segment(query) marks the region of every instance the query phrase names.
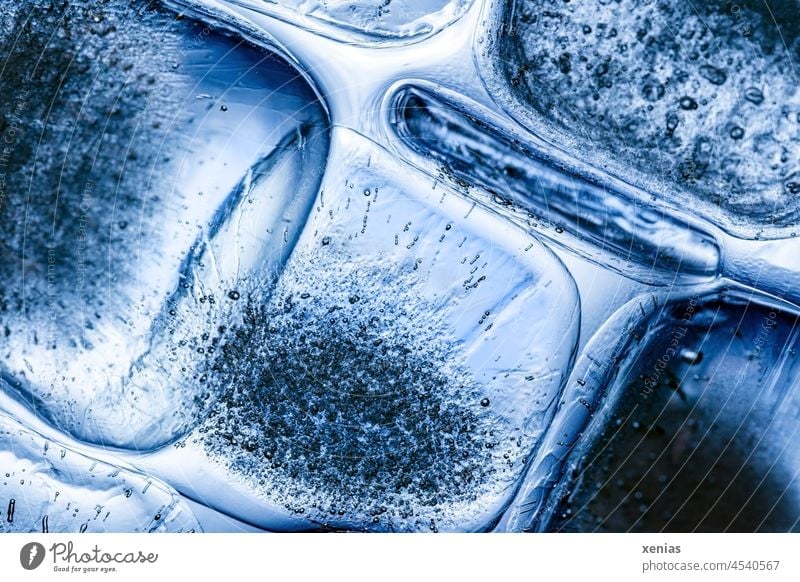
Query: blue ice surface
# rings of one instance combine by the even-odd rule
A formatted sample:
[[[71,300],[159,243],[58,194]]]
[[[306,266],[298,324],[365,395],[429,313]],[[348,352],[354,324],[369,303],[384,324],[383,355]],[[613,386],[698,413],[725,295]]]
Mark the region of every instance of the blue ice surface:
[[[562,446],[560,452],[568,457],[560,478],[548,482],[555,489],[537,513],[526,518],[531,528],[558,531],[693,531],[776,532],[797,531],[800,525],[797,476],[800,460],[795,446],[800,398],[798,386],[798,308],[748,289],[722,284],[711,288],[656,293],[639,297],[623,308],[591,342],[577,363],[566,392],[576,397],[555,422],[559,429],[585,425],[585,433],[574,447]],[[517,513],[518,522],[526,521],[523,503]]]
[[[327,116],[315,93],[296,68],[268,49],[244,40],[221,26],[181,17],[156,5],[114,1],[92,11],[78,4],[70,5],[59,19],[47,18],[47,2],[2,2],[3,18],[10,26],[0,34],[0,43],[10,58],[0,82],[3,98],[14,105],[14,126],[38,127],[39,119],[48,119],[40,132],[14,130],[0,213],[4,234],[0,247],[0,310],[0,376],[20,400],[68,435],[89,443],[138,450],[154,449],[178,437],[202,417],[205,405],[214,399],[203,381],[206,355],[196,349],[203,333],[216,333],[230,315],[238,282],[256,269],[268,278],[280,270],[316,193],[327,149]],[[10,32],[25,26],[27,32],[19,40]]]
[[[550,250],[512,221],[567,248],[577,239],[584,259],[631,276],[643,266],[661,284],[676,274],[704,283],[718,275],[719,248],[680,217],[632,212],[626,201],[571,168],[472,118],[470,112],[415,87],[406,92],[405,143],[441,165],[441,175],[422,173],[352,131],[336,129],[332,149],[325,109],[299,71],[280,58],[224,30],[150,7],[116,2],[91,15],[86,39],[63,54],[77,53],[75,69],[63,85],[47,75],[73,66],[38,46],[50,37],[47,20],[37,21],[21,46],[10,51],[18,63],[41,53],[44,75],[34,87],[18,65],[0,85],[26,94],[14,113],[36,118],[45,104],[55,104],[36,156],[17,156],[14,176],[34,176],[28,199],[8,199],[0,209],[8,228],[0,268],[12,284],[0,289],[2,384],[64,434],[91,444],[118,447],[115,453],[175,486],[191,503],[157,480],[54,444],[1,412],[7,528],[28,531],[199,531],[189,505],[216,527],[282,530],[446,531],[614,528],[616,516],[603,514],[603,500],[580,498],[594,483],[582,462],[616,422],[632,386],[652,388],[645,375],[618,376],[620,362],[629,374],[661,348],[675,317],[632,302],[589,346],[572,369],[582,312],[572,276]],[[687,402],[698,403],[700,433],[679,430],[678,463],[742,440],[756,443],[745,460],[733,457],[732,493],[742,489],[735,469],[763,469],[757,495],[791,488],[797,460],[790,448],[795,415],[793,315],[788,308],[746,307],[736,294],[704,295],[691,339],[657,382],[660,397],[680,415]],[[280,17],[328,36],[374,45],[430,35],[456,18],[470,2],[394,2],[343,9],[347,3],[282,3]],[[701,181],[720,175],[703,137],[673,178]],[[764,205],[757,187],[743,205],[730,197],[722,227],[754,237],[748,209]],[[649,492],[620,491],[632,523],[653,526],[659,516],[641,501]],[[791,529],[797,505],[789,498],[761,521],[770,529]],[[20,22],[42,2],[2,3],[7,22]],[[782,196],[796,189],[791,167],[767,185]],[[724,151],[750,142],[738,125],[729,130]],[[728,80],[707,66],[698,74],[717,88]],[[744,108],[761,107],[764,95],[746,88]],[[574,69],[560,58],[547,73],[564,76]],[[683,112],[678,133],[703,126]],[[86,24],[68,9],[61,27]],[[736,317],[746,327],[724,346]],[[659,87],[645,83],[641,98],[659,97]],[[681,498],[658,492],[648,501],[662,503]],[[659,428],[643,416],[631,430]],[[684,112],[707,105],[679,100]],[[18,135],[20,152],[31,145]]]
[[[89,457],[26,428],[11,416],[0,412],[0,533],[13,532],[23,533],[40,532],[44,533],[159,532],[198,532],[203,530],[189,506],[173,489],[157,479]]]
[[[520,229],[460,196],[436,178],[411,169],[374,143],[344,129],[336,129],[332,146],[333,155],[311,217],[278,280],[246,286],[237,300],[246,315],[214,345],[219,359],[208,379],[226,387],[206,419],[186,437],[142,460],[147,470],[166,479],[187,496],[257,526],[270,530],[471,531],[491,529],[530,467],[531,454],[546,431],[576,348],[580,316],[573,279],[551,252]]]

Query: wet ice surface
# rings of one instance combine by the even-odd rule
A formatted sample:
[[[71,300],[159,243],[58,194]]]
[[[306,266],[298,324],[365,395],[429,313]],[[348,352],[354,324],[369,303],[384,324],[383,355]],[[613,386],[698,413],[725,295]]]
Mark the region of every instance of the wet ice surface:
[[[323,167],[328,135],[324,128],[307,126],[287,135],[268,156],[258,161],[245,174],[192,245],[179,271],[180,282],[154,321],[146,349],[134,362],[122,386],[136,394],[145,394],[134,403],[146,415],[153,411],[159,414],[157,433],[148,424],[131,438],[131,448],[149,449],[182,435],[204,415],[216,398],[230,388],[219,374],[221,356],[224,360],[229,354],[216,354],[235,328],[250,316],[241,298],[255,288],[266,296],[292,250],[311,209],[311,203],[318,192],[319,174],[307,169]],[[145,400],[153,386],[161,388],[156,401]]]
[[[595,339],[572,370],[581,313],[573,278],[549,250],[510,222],[539,233],[603,267],[655,284],[707,281],[718,273],[719,250],[707,234],[656,209],[660,198],[704,214],[739,235],[788,236],[794,219],[797,90],[787,51],[796,57],[796,30],[785,25],[782,49],[763,14],[745,22],[721,3],[690,9],[656,2],[516,3],[497,52],[505,66],[488,85],[519,119],[578,158],[576,162],[532,135],[521,138],[493,114],[486,118],[446,91],[407,90],[393,129],[434,174],[424,175],[353,133],[338,129],[328,167],[328,119],[308,84],[272,53],[142,2],[64,3],[0,1],[0,43],[11,58],[0,79],[5,104],[0,130],[10,148],[2,153],[0,271],[7,284],[0,291],[0,384],[67,435],[131,450],[114,452],[195,500],[259,527],[275,530],[403,531],[693,529],[797,529],[794,372],[795,314],[708,295],[694,326],[645,399],[640,390],[681,314],[638,304],[621,313],[634,323]],[[170,488],[67,450],[59,462],[51,453],[56,445],[0,415],[0,466],[12,468],[0,491],[0,506],[18,531],[193,530],[197,524]],[[270,2],[234,0],[338,41],[370,46],[420,40],[459,18],[470,2]],[[794,279],[793,259],[763,282],[761,261],[724,271],[775,290]],[[619,306],[600,283],[586,303]],[[637,189],[592,170],[584,160],[631,181]],[[784,244],[757,249],[763,255],[792,254]],[[561,462],[576,445],[566,480]],[[745,245],[735,259],[759,257]],[[604,318],[591,308],[583,321]]]
[[[15,532],[86,533],[115,532],[187,532],[202,531],[187,504],[171,489],[158,480],[93,459],[64,447],[25,428],[10,416],[0,413],[0,533]]]
[[[753,301],[749,294],[734,292],[676,299],[662,308],[643,298],[650,316],[629,325],[629,342],[622,352],[588,354],[601,362],[620,355],[619,373],[605,376],[609,396],[572,457],[568,482],[559,488],[550,529],[562,531],[797,531],[800,527],[800,457],[796,449],[799,405],[797,348],[800,335],[797,313]]]
[[[84,441],[147,449],[171,440],[195,421],[207,395],[201,381],[204,356],[190,349],[201,324],[226,317],[225,294],[257,261],[264,272],[278,269],[304,219],[302,203],[316,196],[318,174],[302,172],[298,165],[307,161],[320,170],[325,148],[325,113],[299,73],[269,51],[144,2],[112,1],[90,7],[65,2],[55,11],[49,2],[4,2],[0,45],[9,57],[0,77],[2,100],[9,105],[0,120],[4,143],[0,213],[4,235],[0,245],[0,313],[0,374],[29,403],[61,429]],[[211,261],[226,244],[230,259]]]
[[[575,286],[561,264],[540,244],[457,195],[443,184],[401,165],[377,146],[349,132],[339,131],[329,172],[311,218],[282,275],[273,287],[252,286],[238,297],[245,313],[242,323],[227,330],[215,349],[220,358],[208,380],[230,387],[198,430],[151,461],[156,473],[186,481],[178,487],[191,496],[245,520],[270,529],[345,529],[387,531],[475,530],[489,527],[513,494],[532,451],[549,422],[553,404],[572,360],[579,320]],[[175,467],[198,454],[206,458],[204,474],[189,481]],[[242,509],[254,499],[259,510]],[[238,495],[223,494],[220,479],[227,488]]]
[[[270,0],[223,0],[224,3],[245,7],[277,16],[302,25],[309,24],[314,30],[321,24],[320,33],[342,40],[358,39],[373,42],[422,37],[436,32],[461,16],[471,4],[472,0],[285,0],[278,2]]]
[[[720,251],[712,236],[647,204],[644,193],[594,173],[572,160],[567,161],[551,148],[526,144],[512,134],[505,135],[474,113],[445,97],[420,87],[408,86],[399,89],[394,97],[391,123],[398,136],[416,152],[437,162],[442,179],[447,179],[467,195],[490,205],[497,212],[598,264],[642,281],[657,284],[713,280],[719,272]]]
[[[556,3],[528,0],[508,2],[497,14],[501,20],[489,49],[482,49],[497,78],[488,83],[503,102],[513,101],[512,109],[535,130],[658,195],[691,206],[738,236],[789,236],[800,215],[796,201],[800,188],[799,88],[796,66],[800,53],[796,2],[789,0],[773,1],[771,10],[763,3],[634,1],[630,0],[600,0]]]

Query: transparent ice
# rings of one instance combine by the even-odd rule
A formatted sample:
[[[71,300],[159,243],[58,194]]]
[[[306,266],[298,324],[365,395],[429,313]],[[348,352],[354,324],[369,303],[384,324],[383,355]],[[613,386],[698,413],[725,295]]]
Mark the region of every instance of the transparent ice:
[[[112,532],[196,532],[202,529],[184,500],[165,484],[151,477],[91,458],[25,428],[13,417],[0,412],[0,532],[89,533]]]
[[[190,0],[164,3],[176,12],[147,3],[67,4],[57,19],[44,1],[4,2],[0,38],[14,65],[0,76],[6,108],[0,130],[13,140],[0,205],[7,236],[0,244],[0,268],[9,284],[0,289],[1,407],[35,430],[86,455],[158,477],[198,504],[268,530],[481,531],[716,529],[797,529],[797,457],[791,449],[797,405],[793,384],[795,323],[800,291],[800,241],[794,236],[795,76],[788,54],[797,51],[796,23],[788,8],[770,25],[761,9],[713,1],[698,8],[663,2],[270,2],[258,0]],[[688,301],[694,302],[690,325],[681,322]],[[150,506],[131,501],[131,509],[146,516]],[[679,351],[669,343],[683,326]],[[778,23],[786,45],[775,43]]]
[[[589,404],[596,412],[580,445],[570,455],[568,480],[557,487],[549,509],[551,522],[537,526],[562,531],[800,531],[800,495],[796,483],[800,469],[800,458],[795,447],[800,396],[798,381],[798,310],[787,304],[724,288],[683,296],[655,295],[638,299],[620,313],[586,350],[575,371],[592,369],[592,373],[582,375],[590,393],[602,385],[608,395]],[[612,364],[611,354],[621,354],[620,362]]]
[[[71,4],[57,20],[43,2],[30,2],[24,11],[16,2],[3,2],[3,21],[11,24],[0,39],[9,57],[0,90],[14,109],[4,113],[5,137],[10,141],[0,214],[3,225],[0,300],[0,374],[19,396],[56,426],[82,441],[145,450],[170,441],[196,422],[209,396],[202,381],[204,358],[194,346],[204,332],[214,332],[231,311],[228,295],[249,269],[278,270],[316,193],[326,150],[326,113],[298,71],[271,52],[213,27],[177,16],[150,3],[119,1],[90,10]],[[216,257],[221,238],[226,240],[228,257]]]
[[[577,340],[579,309],[574,283],[559,261],[544,247],[433,178],[406,168],[375,144],[347,130],[336,130],[330,165],[312,216],[276,285],[251,284],[239,299],[246,315],[215,347],[219,357],[208,379],[227,388],[205,421],[190,436],[146,460],[152,471],[174,483],[190,496],[267,529],[346,529],[380,531],[483,530],[491,526],[513,494],[552,415],[553,405],[571,364]],[[188,457],[205,468],[186,482],[181,473]]]

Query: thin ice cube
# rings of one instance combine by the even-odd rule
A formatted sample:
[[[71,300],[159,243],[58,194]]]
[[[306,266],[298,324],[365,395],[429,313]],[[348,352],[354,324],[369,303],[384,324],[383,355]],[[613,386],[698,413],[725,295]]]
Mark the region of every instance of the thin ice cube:
[[[498,213],[595,263],[641,281],[657,284],[708,281],[717,277],[720,267],[720,250],[714,237],[676,216],[672,216],[650,203],[649,194],[609,178],[543,144],[526,143],[514,134],[509,135],[488,123],[473,104],[459,103],[435,92],[433,88],[408,85],[398,89],[393,98],[392,125],[400,139],[466,195],[491,205]]]

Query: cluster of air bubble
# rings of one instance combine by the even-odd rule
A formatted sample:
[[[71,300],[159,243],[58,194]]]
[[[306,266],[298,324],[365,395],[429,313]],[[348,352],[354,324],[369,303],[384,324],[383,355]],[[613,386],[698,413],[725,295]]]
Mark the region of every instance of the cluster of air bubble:
[[[244,476],[288,509],[322,523],[342,519],[375,524],[386,529],[425,529],[447,521],[451,506],[468,506],[483,494],[492,470],[492,427],[480,389],[465,368],[456,346],[448,345],[445,325],[413,294],[413,281],[390,279],[377,267],[325,273],[314,267],[325,260],[310,255],[296,260],[275,291],[274,299],[265,303],[253,302],[247,307],[246,324],[235,330],[232,340],[223,346],[222,367],[228,362],[248,362],[230,371],[232,390],[223,396],[221,404],[208,420],[204,441],[209,452],[219,451],[234,472]],[[391,280],[392,301],[388,301],[384,287]],[[323,247],[320,253],[335,252],[335,247]]]
[[[497,35],[494,62],[514,98],[528,109],[522,114],[537,129],[556,135],[561,143],[660,194],[685,201],[687,196],[696,196],[701,205],[699,209],[733,231],[754,236],[793,226],[800,217],[797,197],[800,192],[800,95],[795,64],[800,56],[800,37],[793,0],[772,2],[772,11],[764,2],[740,3],[718,0],[700,3],[626,0],[607,0],[550,2],[527,0],[509,3]]]
[[[245,304],[243,324],[227,331],[217,348],[220,357],[212,378],[230,388],[198,431],[208,454],[275,504],[323,526],[391,531],[455,529],[498,497],[524,464],[519,448],[531,438],[496,413],[486,390],[473,375],[448,320],[448,312],[422,298],[420,290],[426,276],[412,260],[403,265],[384,264],[352,256],[346,236],[318,235],[312,248],[298,249],[269,297],[254,292],[238,299]],[[451,229],[448,224],[437,237],[443,241]],[[420,239],[409,235],[403,246]]]
[[[202,531],[188,506],[173,490],[155,479],[82,455],[25,428],[11,417],[0,412],[0,532],[87,533],[114,532],[187,532]]]

